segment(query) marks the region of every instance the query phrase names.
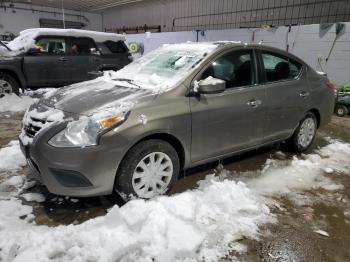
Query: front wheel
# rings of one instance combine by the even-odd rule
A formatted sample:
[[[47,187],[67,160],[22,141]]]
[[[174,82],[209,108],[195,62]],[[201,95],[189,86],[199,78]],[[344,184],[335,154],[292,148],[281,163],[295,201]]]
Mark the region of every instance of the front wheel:
[[[317,121],[315,116],[313,113],[309,112],[300,123],[298,127],[295,131],[290,141],[291,143],[292,149],[297,152],[303,152],[307,150],[311,145],[314,140],[316,135],[317,125]]]
[[[0,73],[0,98],[6,95],[6,94],[10,94],[14,93],[17,95],[19,95],[19,85],[17,81],[13,77],[8,74],[4,73]]]
[[[124,200],[128,200],[134,197],[146,199],[149,199],[162,194],[166,194],[176,182],[179,172],[179,158],[175,149],[168,143],[162,140],[153,139],[151,140],[143,141],[132,148],[126,155],[121,164],[116,178],[115,189],[122,197]]]
[[[337,105],[335,111],[336,115],[340,117],[343,117],[347,115],[348,114],[348,110],[346,106],[342,105]]]

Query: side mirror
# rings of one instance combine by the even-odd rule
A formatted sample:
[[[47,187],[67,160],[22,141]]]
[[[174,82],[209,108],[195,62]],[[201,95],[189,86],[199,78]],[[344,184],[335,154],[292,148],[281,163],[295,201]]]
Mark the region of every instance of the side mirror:
[[[27,52],[28,55],[33,55],[42,53],[40,52],[42,51],[38,48],[30,48]]]
[[[197,91],[198,94],[215,94],[224,92],[226,89],[226,81],[219,79],[211,77],[209,77],[205,79],[198,82],[198,86]]]
[[[90,54],[95,55],[101,55],[101,53],[98,49],[94,48],[90,48]]]

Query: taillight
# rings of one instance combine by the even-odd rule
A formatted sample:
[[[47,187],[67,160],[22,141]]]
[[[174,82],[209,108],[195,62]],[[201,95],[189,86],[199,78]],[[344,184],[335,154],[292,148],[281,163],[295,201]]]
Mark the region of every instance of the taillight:
[[[337,97],[338,94],[336,85],[329,80],[327,79],[325,82],[326,87],[327,87],[333,91],[334,92],[334,96]]]
[[[336,91],[337,87],[336,89],[336,85],[329,80],[328,79],[325,81],[325,85],[329,88],[334,91]]]

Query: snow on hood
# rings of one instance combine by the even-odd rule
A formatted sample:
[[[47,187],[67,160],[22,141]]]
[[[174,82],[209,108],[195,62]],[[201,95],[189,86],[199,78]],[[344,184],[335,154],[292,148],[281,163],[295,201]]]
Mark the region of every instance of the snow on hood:
[[[121,41],[119,40],[125,41],[125,37],[121,35],[112,33],[107,33],[94,31],[73,29],[62,29],[40,28],[31,28],[33,29],[28,29],[20,32],[19,36],[14,39],[7,44],[12,51],[11,53],[17,54],[28,51],[31,48],[35,48],[35,40],[38,36],[43,35],[47,35],[81,37],[88,37],[93,38],[96,42],[115,41]]]
[[[46,93],[39,102],[53,108],[72,113],[77,114],[90,116],[101,111],[121,109],[123,111],[130,110],[140,97],[152,94],[151,90],[143,89],[126,81],[116,80],[115,77],[115,72],[111,71],[112,72],[104,72],[103,76],[93,80],[71,85],[53,92]]]

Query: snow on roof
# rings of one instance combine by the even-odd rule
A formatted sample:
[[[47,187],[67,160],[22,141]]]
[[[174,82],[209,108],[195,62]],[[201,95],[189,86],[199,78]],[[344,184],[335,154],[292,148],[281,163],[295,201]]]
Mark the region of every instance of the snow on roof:
[[[125,37],[119,34],[94,31],[87,30],[71,29],[62,29],[42,28],[31,28],[33,29],[28,29],[20,32],[20,36],[25,34],[29,34],[33,36],[34,39],[38,36],[43,35],[58,35],[62,36],[83,37],[89,37],[93,38],[96,42],[115,41],[125,40]]]
[[[19,36],[12,41],[8,43],[9,48],[15,53],[23,52],[27,51],[31,48],[35,48],[35,39],[39,36],[43,35],[56,36],[60,36],[83,37],[89,37],[93,39],[97,42],[114,41],[125,41],[125,37],[118,34],[101,32],[85,30],[71,29],[62,29],[40,28],[31,28],[33,29],[28,29],[20,32]]]

